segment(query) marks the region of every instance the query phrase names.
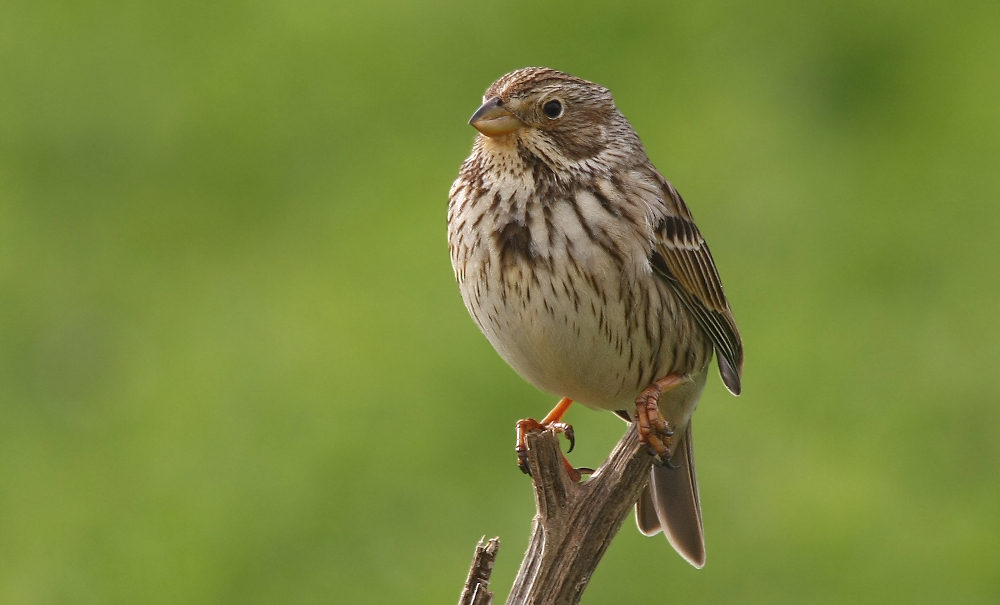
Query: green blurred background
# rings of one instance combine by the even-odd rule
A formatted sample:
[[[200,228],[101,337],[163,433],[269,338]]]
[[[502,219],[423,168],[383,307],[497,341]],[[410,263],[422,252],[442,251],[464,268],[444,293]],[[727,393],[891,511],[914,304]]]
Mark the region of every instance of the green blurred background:
[[[640,134],[653,161],[684,194],[710,242],[747,345],[744,396],[732,399],[713,373],[695,421],[709,565],[695,572],[660,539],[643,539],[629,519],[590,583],[584,603],[1000,602],[1000,318],[1000,3],[984,2],[656,2],[342,3],[301,0],[234,2],[14,2],[0,16],[0,603],[446,603],[456,601],[476,542],[485,533],[503,540],[493,584],[502,603],[520,561],[534,511],[529,481],[515,468],[514,420],[544,414],[555,399],[528,386],[501,361],[468,317],[453,281],[444,234],[447,191],[475,135],[466,122],[492,80],[523,65],[549,65],[607,85]],[[625,428],[612,414],[571,410],[579,441],[575,464],[597,466]]]

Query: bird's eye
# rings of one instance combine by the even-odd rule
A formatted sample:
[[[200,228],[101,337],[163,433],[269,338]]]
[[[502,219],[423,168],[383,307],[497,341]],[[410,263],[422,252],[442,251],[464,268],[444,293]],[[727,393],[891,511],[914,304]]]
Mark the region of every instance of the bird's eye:
[[[556,119],[562,114],[563,110],[562,104],[557,100],[553,100],[544,104],[543,111],[546,116],[551,119]]]

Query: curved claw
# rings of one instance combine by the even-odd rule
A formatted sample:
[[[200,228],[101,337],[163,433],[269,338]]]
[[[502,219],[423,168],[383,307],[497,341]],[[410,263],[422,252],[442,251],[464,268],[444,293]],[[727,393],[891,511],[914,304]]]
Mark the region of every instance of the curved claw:
[[[557,433],[563,433],[571,445],[566,453],[572,452],[575,446],[575,434],[573,428],[570,424],[560,421],[564,414],[572,403],[571,399],[563,398],[551,412],[541,421],[530,419],[519,420],[516,425],[517,440],[516,445],[516,451],[518,459],[518,465],[525,474],[531,475],[527,462],[527,447],[525,439],[527,433],[542,430],[551,430]],[[570,476],[576,478],[573,480],[579,481],[579,472],[570,465],[564,456],[564,463]]]
[[[530,468],[528,464],[527,456],[527,452],[526,448],[517,448],[516,450],[518,461],[518,466],[523,473],[531,476]]]
[[[656,466],[661,467],[665,467],[671,470],[675,470],[681,467],[673,464],[670,457],[658,455],[650,451],[653,458],[653,462]]]
[[[570,446],[566,453],[572,452],[575,446],[575,435],[573,427],[567,423],[559,422],[553,422],[548,425],[548,428],[558,433],[563,433],[569,442]]]

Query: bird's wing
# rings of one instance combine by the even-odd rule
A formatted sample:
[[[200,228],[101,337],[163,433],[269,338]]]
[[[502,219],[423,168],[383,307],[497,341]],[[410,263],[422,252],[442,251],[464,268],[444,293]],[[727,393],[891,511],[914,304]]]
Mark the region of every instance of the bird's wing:
[[[656,173],[664,198],[665,210],[654,225],[656,234],[650,261],[655,271],[670,284],[714,345],[723,382],[732,393],[738,395],[741,390],[741,379],[744,357],[742,341],[734,318],[724,293],[720,277],[709,249],[681,196],[668,181]]]

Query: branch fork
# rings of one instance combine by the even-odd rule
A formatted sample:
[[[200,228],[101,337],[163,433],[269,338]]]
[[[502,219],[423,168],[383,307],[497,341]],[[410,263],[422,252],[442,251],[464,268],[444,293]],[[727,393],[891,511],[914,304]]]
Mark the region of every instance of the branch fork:
[[[634,423],[619,442],[603,465],[586,482],[574,483],[565,470],[557,437],[553,431],[532,432],[527,435],[527,463],[532,478],[537,512],[534,518],[528,548],[506,603],[510,605],[574,605],[578,603],[598,563],[646,485],[653,459],[639,441],[637,429]],[[479,584],[489,581],[489,572],[477,576]],[[482,541],[472,568],[475,572]],[[468,603],[480,605],[480,601],[460,601],[460,605]],[[462,596],[470,590],[468,582]]]

